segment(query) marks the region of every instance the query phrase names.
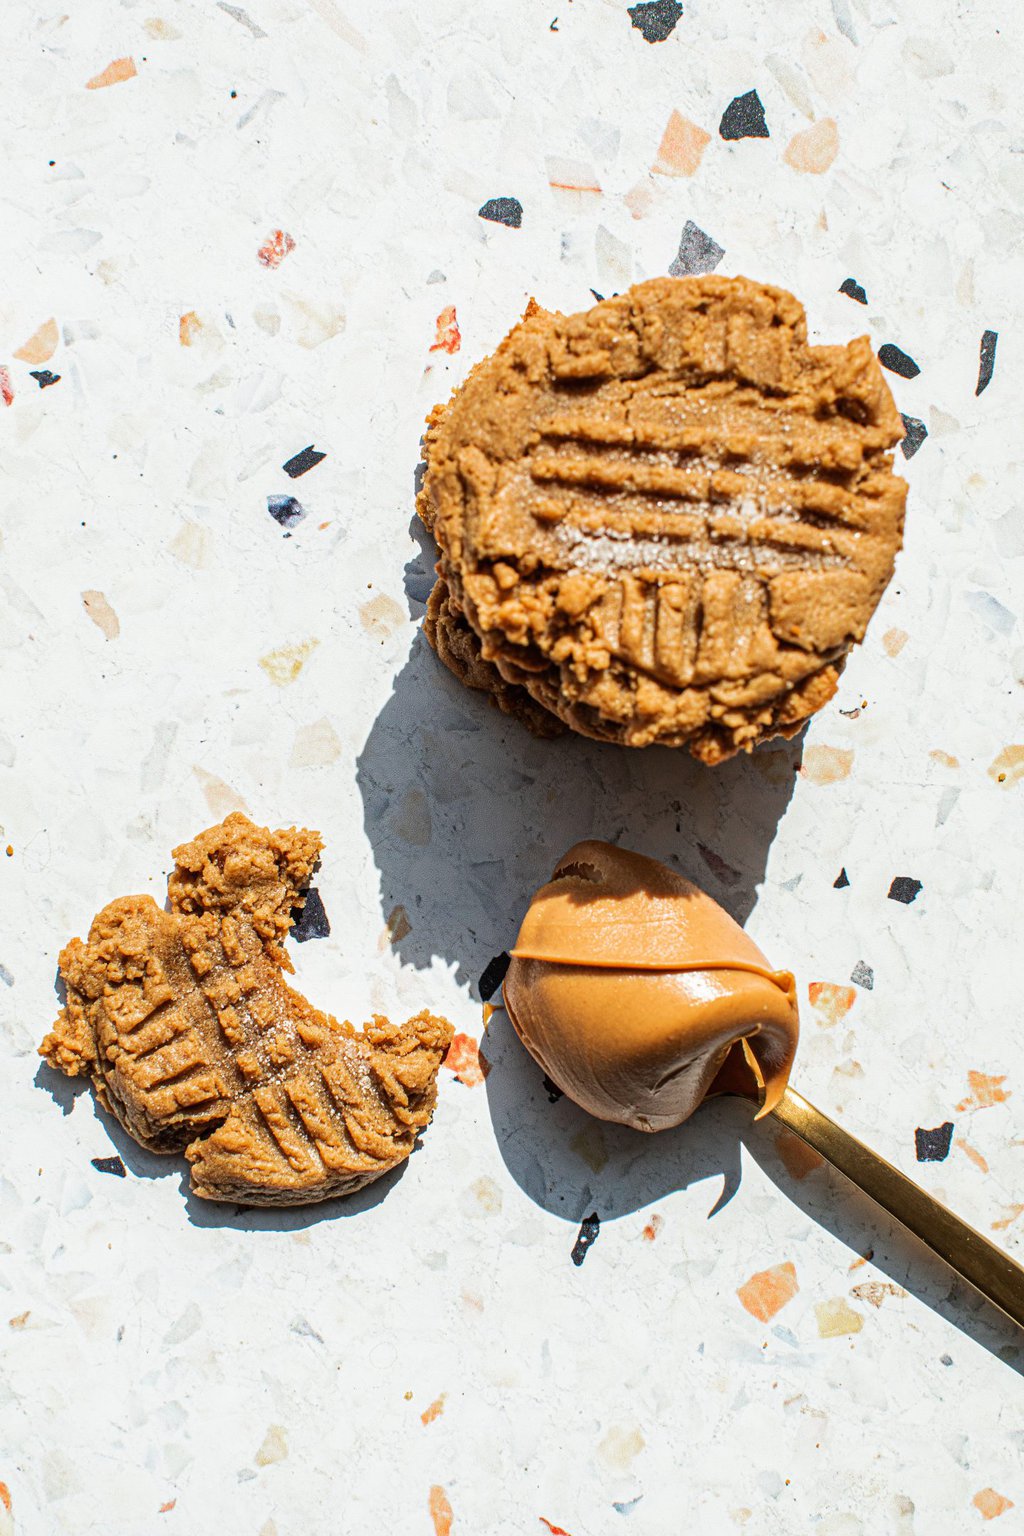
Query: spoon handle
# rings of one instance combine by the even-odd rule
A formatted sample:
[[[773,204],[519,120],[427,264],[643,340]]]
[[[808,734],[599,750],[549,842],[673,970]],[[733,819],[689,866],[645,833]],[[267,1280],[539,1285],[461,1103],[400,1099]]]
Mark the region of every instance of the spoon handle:
[[[875,1152],[867,1147],[788,1086],[771,1114],[829,1162],[888,1213],[907,1228],[963,1278],[1016,1323],[1024,1328],[1024,1268]]]

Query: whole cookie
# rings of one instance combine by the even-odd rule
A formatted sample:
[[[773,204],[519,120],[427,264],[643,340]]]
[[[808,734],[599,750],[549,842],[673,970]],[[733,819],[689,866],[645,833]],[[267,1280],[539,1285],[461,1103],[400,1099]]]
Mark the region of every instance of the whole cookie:
[[[656,278],[573,316],[547,313],[535,306],[429,422],[419,513],[440,545],[439,586],[428,631],[452,671],[537,728],[525,697],[579,733],[632,746],[683,745],[712,764],[776,734],[791,735],[833,695],[847,651],[861,638],[889,578],[901,543],[906,485],[893,474],[891,449],[905,432],[867,337],[840,346],[808,346],[804,308],[789,293],[748,280]]]

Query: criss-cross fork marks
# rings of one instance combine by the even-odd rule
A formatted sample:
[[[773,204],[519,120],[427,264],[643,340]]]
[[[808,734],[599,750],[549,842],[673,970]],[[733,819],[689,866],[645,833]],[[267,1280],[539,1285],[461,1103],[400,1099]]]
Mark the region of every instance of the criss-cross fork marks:
[[[500,681],[490,689],[502,707],[519,708],[499,687],[514,687],[580,733],[637,747],[663,741],[715,763],[776,733],[790,734],[834,692],[843,656],[861,637],[891,572],[901,537],[905,488],[892,473],[891,449],[904,430],[866,336],[840,346],[808,346],[804,312],[793,296],[747,279],[652,279],[577,315],[548,314],[534,307],[428,425],[426,474],[418,505],[440,548],[439,577],[450,599],[447,656],[474,686],[488,686],[470,647]]]
[[[122,1101],[130,1089],[154,1134],[166,1137],[170,1122],[179,1125],[183,1144],[193,1138],[196,1120],[221,1122],[220,1128],[189,1154],[198,1165],[209,1163],[211,1155],[258,1171],[259,1179],[296,1177],[304,1183],[362,1176],[405,1157],[414,1135],[409,1095],[399,1092],[393,1102],[373,1067],[373,1047],[316,1012],[286,985],[253,931],[228,916],[178,919],[153,908],[130,912],[125,947],[137,951],[143,942],[138,925],[149,928],[147,974],[139,981],[126,981],[101,997],[101,1040],[116,1064],[114,1092]]]
[[[60,956],[68,993],[67,1005],[41,1050],[53,1064],[72,1075],[88,1070],[100,1096],[138,1140],[156,1151],[186,1150],[195,1191],[213,1199],[237,1199],[256,1204],[296,1203],[348,1192],[404,1160],[433,1111],[437,1067],[452,1034],[447,1022],[424,1013],[398,1027],[378,1015],[362,1034],[318,1011],[283,981],[283,955],[269,934],[286,929],[290,918],[225,900],[224,885],[234,871],[229,853],[205,879],[216,886],[218,906],[196,883],[190,910],[161,911],[148,896],[112,902],[94,921],[88,945],[75,939]],[[298,894],[287,887],[273,903],[290,911]],[[249,839],[260,830],[247,823],[232,836]],[[204,834],[217,852],[214,834]]]
[[[755,457],[746,457],[747,445],[714,441],[715,457],[695,458],[691,447],[627,447],[615,442],[545,437],[526,460],[532,488],[530,511],[542,526],[564,525],[576,531],[580,545],[587,534],[617,535],[624,545],[612,569],[685,567],[697,563],[713,569],[777,569],[798,564],[813,569],[847,564],[854,548],[850,537],[871,527],[870,504],[854,490],[864,470],[860,461],[848,471],[837,468],[826,475],[802,462],[807,455],[793,444],[787,457],[781,443],[759,445]],[[662,548],[661,559],[652,558],[651,549]]]
[[[600,598],[587,610],[590,626],[612,655],[674,686],[686,687],[696,680],[737,677],[759,665],[778,678],[778,645],[802,645],[797,634],[773,623],[773,583],[778,576],[811,576],[826,584],[833,575],[846,592],[886,515],[876,501],[889,487],[874,471],[884,467],[885,436],[837,414],[830,420],[813,419],[789,402],[754,401],[721,385],[709,395],[635,394],[619,408],[613,393],[557,404],[538,427],[538,439],[525,459],[521,489],[550,567],[589,576],[600,583]],[[795,676],[808,668],[791,656],[788,669]]]

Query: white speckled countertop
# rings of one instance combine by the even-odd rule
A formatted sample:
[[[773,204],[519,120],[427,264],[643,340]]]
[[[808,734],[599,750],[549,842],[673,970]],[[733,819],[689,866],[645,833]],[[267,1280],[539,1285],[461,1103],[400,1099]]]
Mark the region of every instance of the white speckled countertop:
[[[514,936],[525,897],[576,837],[602,835],[672,860],[738,914],[773,960],[797,969],[804,1020],[797,1086],[1018,1255],[1024,1233],[1024,1055],[1013,975],[1020,959],[1024,510],[1019,473],[1024,162],[1019,113],[1020,9],[988,0],[683,1],[555,0],[357,4],[352,0],[85,0],[67,9],[7,0],[2,141],[4,256],[0,309],[0,1047],[5,1095],[0,1187],[0,1536],[325,1536],[368,1531],[656,1536],[669,1532],[903,1536],[1019,1529],[1024,1505],[1024,1340],[844,1186],[728,1102],[653,1140],[602,1128],[548,1093],[499,1011],[483,1039],[487,1080],[443,1070],[438,1114],[404,1173],[351,1200],[294,1212],[236,1212],[189,1198],[181,1160],[150,1157],[34,1054],[55,1010],[56,953],[115,894],[162,890],[172,846],[237,806],[264,823],[319,826],[328,844],[318,884],[331,933],[293,948],[303,991],[344,1018],[435,1008],[481,1039],[480,974]],[[527,298],[572,310],[676,263],[777,281],[801,296],[817,339],[868,334],[915,360],[916,376],[889,375],[909,428],[907,548],[864,645],[805,739],[710,772],[680,755],[535,741],[446,674],[417,633],[433,557],[409,525],[422,416],[516,320]],[[312,443],[326,457],[294,477],[282,467]],[[578,1265],[570,1253],[592,1212],[601,1227]],[[92,1166],[118,1155],[124,1178]]]

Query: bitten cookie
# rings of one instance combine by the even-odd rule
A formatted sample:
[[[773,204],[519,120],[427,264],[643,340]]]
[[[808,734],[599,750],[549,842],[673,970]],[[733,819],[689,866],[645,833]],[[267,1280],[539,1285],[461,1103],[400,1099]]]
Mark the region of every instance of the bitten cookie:
[[[744,279],[653,279],[575,316],[547,313],[532,303],[524,318],[429,421],[418,511],[440,546],[439,581],[426,628],[442,659],[465,683],[492,692],[500,706],[550,735],[554,718],[582,734],[627,745],[684,745],[698,758],[713,764],[774,735],[791,735],[833,695],[847,653],[864,635],[901,546],[906,486],[893,472],[892,448],[905,432],[867,337],[840,346],[808,346],[804,310],[791,294]]]
[[[72,1076],[89,1075],[98,1099],[140,1144],[158,1153],[184,1152],[191,1166],[192,1190],[205,1198],[257,1205],[295,1205],[353,1192],[405,1160],[435,1107],[437,1069],[453,1033],[447,1021],[423,1011],[401,1027],[378,1015],[361,1033],[319,1011],[285,983],[282,973],[294,969],[282,946],[322,846],[318,833],[294,829],[273,832],[235,814],[174,851],[177,866],[168,882],[170,912],[146,895],[112,901],[94,920],[87,943],[73,939],[59,958],[68,1001],[39,1050],[52,1066]]]

